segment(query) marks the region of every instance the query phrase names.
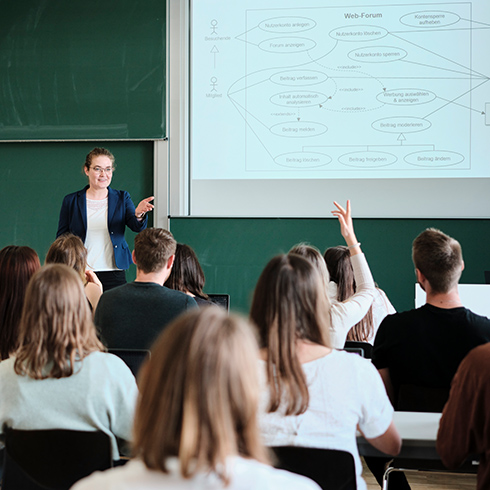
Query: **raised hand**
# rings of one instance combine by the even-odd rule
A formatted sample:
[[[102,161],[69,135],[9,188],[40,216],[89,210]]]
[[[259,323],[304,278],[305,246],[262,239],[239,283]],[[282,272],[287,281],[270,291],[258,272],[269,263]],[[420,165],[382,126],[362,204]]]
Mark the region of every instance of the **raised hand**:
[[[332,214],[338,218],[340,225],[341,233],[345,240],[352,254],[359,253],[360,251],[359,244],[355,235],[351,212],[350,200],[347,200],[345,209],[341,205],[334,201],[334,205],[336,206],[336,210],[331,211]]]

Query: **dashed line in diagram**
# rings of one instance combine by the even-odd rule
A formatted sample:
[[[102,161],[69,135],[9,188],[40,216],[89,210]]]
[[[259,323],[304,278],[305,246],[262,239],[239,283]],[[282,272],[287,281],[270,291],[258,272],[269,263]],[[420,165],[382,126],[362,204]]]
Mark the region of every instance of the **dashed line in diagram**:
[[[490,19],[472,19],[472,2],[357,6],[278,8],[249,9],[244,12],[245,31],[234,36],[244,47],[243,75],[232,81],[227,91],[228,99],[245,124],[245,168],[247,172],[290,170],[350,171],[388,169],[392,173],[431,170],[472,170],[474,148],[489,139],[488,89],[489,75],[473,67],[475,45],[490,34]]]

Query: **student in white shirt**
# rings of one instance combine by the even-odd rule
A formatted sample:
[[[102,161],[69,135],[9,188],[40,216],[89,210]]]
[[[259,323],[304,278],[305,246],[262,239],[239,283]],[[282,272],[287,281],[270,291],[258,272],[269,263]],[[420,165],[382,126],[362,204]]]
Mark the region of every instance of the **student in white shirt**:
[[[363,253],[351,254],[349,247],[344,247],[347,251],[349,266],[355,275],[356,283],[358,286],[356,292],[344,301],[340,302],[335,300],[329,295],[329,291],[331,283],[329,271],[323,257],[317,248],[306,244],[298,244],[289,251],[289,255],[293,253],[304,257],[314,264],[321,276],[325,293],[330,306],[330,346],[337,349],[342,349],[351,329],[371,311],[373,301],[373,297],[376,293],[375,285],[366,259]],[[360,243],[355,245],[360,247]]]
[[[348,304],[359,295],[362,290],[362,284],[358,286],[358,280],[355,276],[356,271],[352,267],[351,258],[348,247],[343,246],[329,247],[325,252],[324,256],[330,279],[328,290],[329,297],[332,304],[332,308],[336,308],[339,303]],[[381,322],[388,314],[397,313],[384,291],[377,287],[374,290],[374,299],[365,316],[355,323],[349,331],[347,335],[347,340],[367,342],[373,344],[375,336]]]
[[[232,490],[320,490],[316,484],[304,477],[272,468],[269,464],[267,453],[262,444],[256,422],[259,391],[256,367],[258,351],[251,326],[244,320],[231,316],[218,307],[211,307],[195,310],[179,318],[164,330],[152,349],[152,357],[143,369],[140,384],[141,393],[135,418],[134,433],[134,459],[124,466],[101,473],[97,472],[76,484],[72,490],[205,490],[227,489]]]
[[[260,425],[265,443],[269,446],[300,446],[343,450],[353,453],[356,466],[357,489],[366,490],[366,485],[361,476],[362,469],[356,443],[356,428],[360,430],[371,444],[381,451],[391,455],[397,455],[401,446],[400,437],[393,423],[393,411],[380,376],[369,361],[355,355],[331,349],[329,341],[330,306],[319,271],[309,260],[294,254],[277,256],[269,262],[258,281],[251,306],[251,318],[258,327],[261,346],[262,397],[260,414]],[[354,231],[348,202],[346,209],[336,203],[337,210],[332,212],[339,218],[342,233],[353,256],[361,253]]]

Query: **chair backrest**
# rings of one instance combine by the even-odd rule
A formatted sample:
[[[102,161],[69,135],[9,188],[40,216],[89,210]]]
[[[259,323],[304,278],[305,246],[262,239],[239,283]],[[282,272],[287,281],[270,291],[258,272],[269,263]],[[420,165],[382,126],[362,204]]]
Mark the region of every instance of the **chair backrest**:
[[[229,294],[208,294],[209,300],[218,305],[229,311],[229,308],[230,298]]]
[[[364,350],[361,348],[348,347],[344,347],[344,351],[356,354],[362,357],[364,357]]]
[[[128,366],[135,377],[137,376],[138,372],[144,361],[150,358],[151,354],[149,350],[143,349],[129,349],[109,348],[108,352],[117,356],[121,358]]]
[[[271,448],[275,454],[278,460],[275,466],[310,478],[320,485],[323,490],[356,490],[357,486],[354,459],[351,453],[339,450],[286,446]]]
[[[353,348],[361,349],[365,352],[364,353],[363,357],[370,359],[372,358],[372,355],[373,347],[370,343],[366,342],[356,341],[346,341],[344,347],[345,350]]]
[[[97,470],[104,470],[112,467],[112,456],[111,441],[108,435],[100,431],[77,431],[56,429],[52,430],[27,430],[5,429],[5,452],[2,490],[46,490],[68,490],[74,483]]]
[[[401,384],[398,390],[396,409],[397,411],[418,412],[426,412],[441,413],[445,404],[449,397],[449,388],[436,388],[420,386],[408,384]]]

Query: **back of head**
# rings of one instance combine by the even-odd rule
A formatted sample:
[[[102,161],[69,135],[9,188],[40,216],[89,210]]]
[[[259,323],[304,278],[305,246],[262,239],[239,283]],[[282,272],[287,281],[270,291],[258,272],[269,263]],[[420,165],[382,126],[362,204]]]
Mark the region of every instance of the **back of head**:
[[[337,301],[344,301],[353,295],[355,291],[355,282],[353,270],[350,258],[350,252],[347,246],[335,246],[327,249],[324,254],[324,259],[330,276],[330,280],[337,284]]]
[[[187,293],[187,292],[207,300],[207,296],[203,291],[205,280],[204,273],[200,265],[197,257],[193,249],[189,245],[179,243],[176,248],[174,261],[171,273],[164,285],[169,288]]]
[[[148,468],[167,472],[165,459],[174,455],[179,458],[182,475],[187,478],[200,471],[216,470],[226,482],[223,464],[228,456],[240,455],[266,461],[265,453],[260,441],[256,420],[259,393],[257,374],[258,352],[251,325],[238,317],[230,316],[220,308],[212,307],[194,311],[180,317],[165,329],[152,348],[152,357],[143,370],[140,380],[140,397],[135,417],[133,448],[135,455],[142,458]]]
[[[166,266],[170,257],[175,254],[176,248],[176,242],[172,234],[167,230],[160,228],[147,228],[139,233],[135,238],[135,244],[134,251],[137,267],[140,270],[145,273],[159,272]]]
[[[72,268],[61,264],[51,264],[43,267],[33,276],[27,289],[25,302],[20,323],[19,347],[16,353],[15,370],[18,374],[25,374],[36,379],[68,377],[73,374],[75,359],[82,359],[93,351],[103,350],[103,346],[98,340],[90,311],[80,278]]]
[[[45,264],[52,264],[56,263],[60,264],[64,264],[74,269],[84,281],[85,279],[85,273],[87,266],[87,251],[81,239],[77,236],[70,233],[66,233],[57,238],[50,247],[46,256]]]
[[[445,234],[441,231],[433,228],[428,228],[416,237],[412,246],[412,258],[415,266],[425,277],[428,281],[434,293],[447,293],[457,285],[462,272],[463,260],[461,247],[458,241]]]
[[[329,345],[328,332],[330,324],[330,308],[319,272],[310,261],[298,255],[291,254],[274,257],[266,266],[259,279],[255,289],[250,314],[251,319],[258,327],[261,346],[267,349],[267,366],[269,385],[271,396],[270,411],[278,410],[282,394],[287,401],[287,414],[304,412],[308,405],[308,392],[303,372],[296,354],[296,341],[300,339],[323,345]]]
[[[11,245],[3,248],[0,252],[0,327],[1,337],[0,350],[1,360],[8,358],[10,354],[14,352],[18,346],[19,330],[19,324],[26,291],[28,283],[33,274],[40,268],[40,261],[38,255],[32,248],[25,246],[17,246]]]
[[[288,254],[294,254],[299,255],[305,258],[311,262],[316,267],[322,278],[325,287],[325,291],[327,291],[329,280],[330,282],[329,272],[327,269],[325,262],[320,252],[317,248],[310,245],[306,243],[300,243],[291,248]]]

